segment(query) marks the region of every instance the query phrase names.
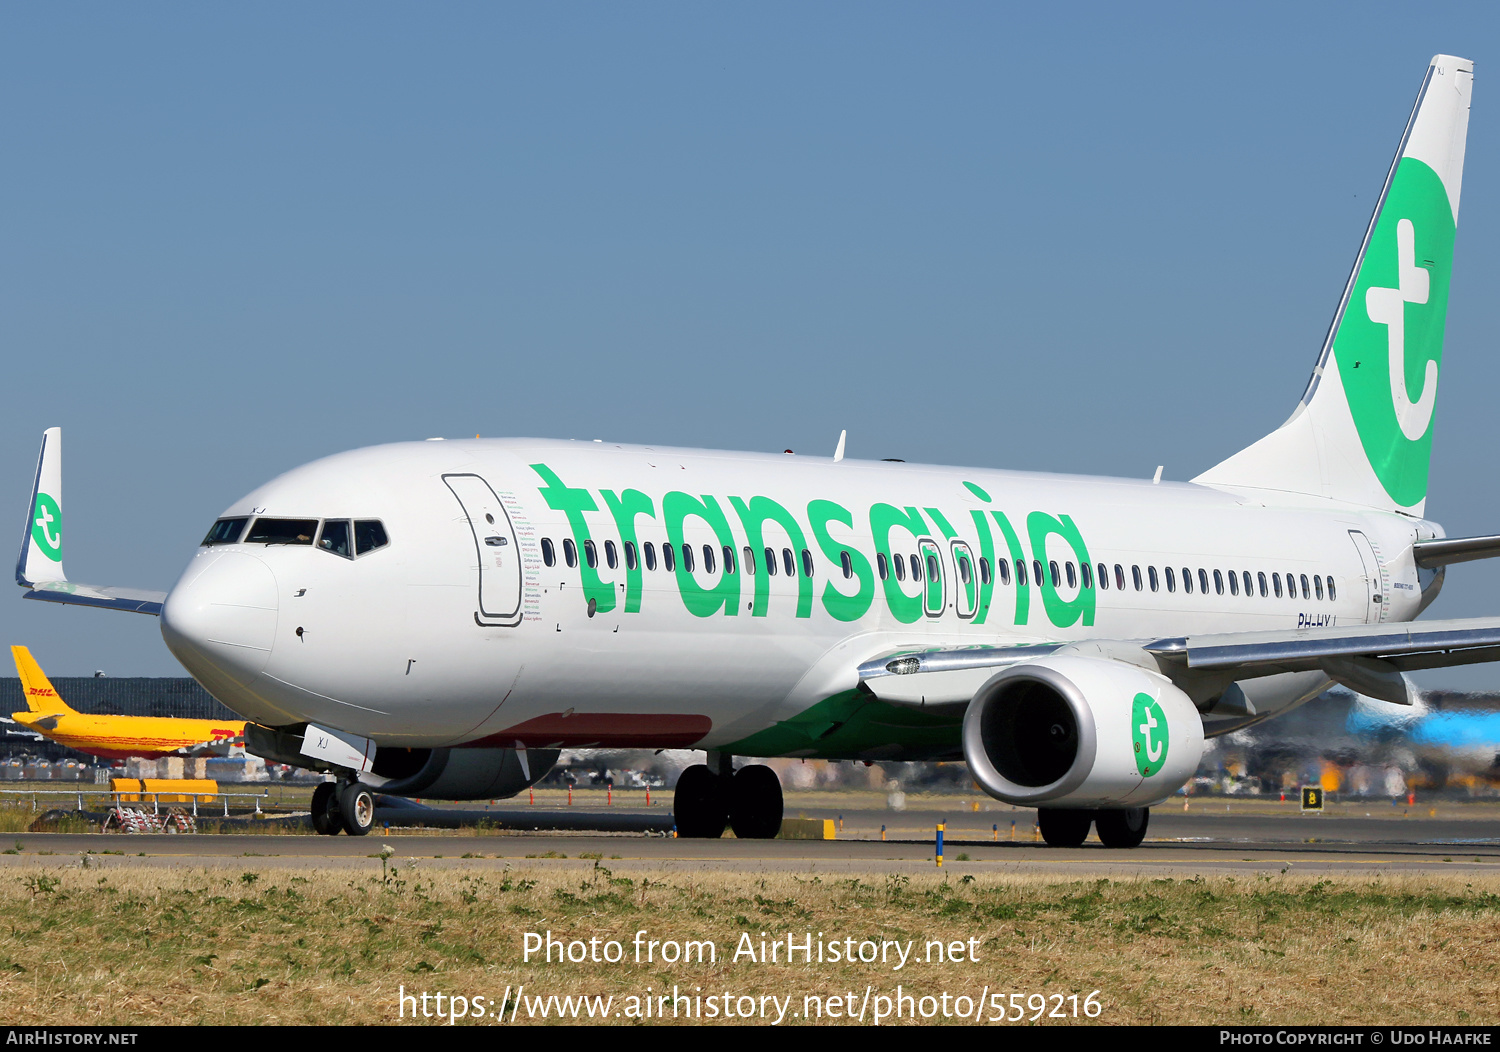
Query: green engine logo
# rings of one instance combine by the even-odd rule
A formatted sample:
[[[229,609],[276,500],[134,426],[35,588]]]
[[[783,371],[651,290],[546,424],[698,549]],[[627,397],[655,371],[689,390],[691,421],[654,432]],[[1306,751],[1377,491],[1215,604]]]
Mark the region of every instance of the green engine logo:
[[[1135,760],[1139,772],[1144,778],[1160,771],[1166,761],[1169,745],[1169,735],[1166,717],[1159,703],[1148,694],[1143,692],[1135,695],[1132,712],[1132,734]]]
[[[61,525],[62,515],[59,505],[50,495],[39,492],[36,498],[31,535],[37,546],[45,556],[55,562],[60,562],[62,557],[62,538]]]

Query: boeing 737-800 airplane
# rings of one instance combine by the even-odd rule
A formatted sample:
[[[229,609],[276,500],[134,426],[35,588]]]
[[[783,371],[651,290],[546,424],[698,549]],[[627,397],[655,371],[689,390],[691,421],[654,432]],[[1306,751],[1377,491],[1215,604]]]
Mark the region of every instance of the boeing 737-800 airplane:
[[[336,773],[314,802],[319,829],[364,834],[374,820],[371,790],[461,800],[511,795],[543,776],[563,747],[699,748],[710,757],[681,776],[673,806],[681,835],[771,837],[782,819],[780,783],[765,765],[734,766],[735,756],[964,761],[993,797],[1036,808],[1048,843],[1080,844],[1093,825],[1106,845],[1139,844],[1149,812],[1193,775],[1207,738],[1288,711],[1336,681],[1389,702],[1410,702],[1404,671],[1500,658],[1500,618],[1408,624],[1435,599],[1447,563],[1500,555],[1500,537],[1449,540],[1423,513],[1472,81],[1470,61],[1433,58],[1306,391],[1285,425],[1187,484],[1045,474],[808,457],[524,439],[409,442],[346,452],[290,471],[236,502],[220,516],[169,594],[71,585],[62,572],[59,432],[45,436],[18,574],[30,597],[158,614],[167,646],[211,693],[246,718],[251,752]]]

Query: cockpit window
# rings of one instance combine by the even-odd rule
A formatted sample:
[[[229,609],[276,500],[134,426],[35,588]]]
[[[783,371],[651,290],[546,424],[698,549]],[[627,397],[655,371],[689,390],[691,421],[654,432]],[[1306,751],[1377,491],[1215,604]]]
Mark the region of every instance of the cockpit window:
[[[361,555],[378,548],[383,547],[388,544],[388,538],[382,523],[377,520],[356,520],[354,524],[355,547],[357,555]]]
[[[348,520],[329,520],[324,523],[317,547],[346,558],[353,558],[353,551],[350,524]]]
[[[237,543],[248,521],[248,517],[239,517],[223,519],[216,521],[208,532],[202,542],[202,546],[210,546]]]
[[[318,519],[289,519],[257,518],[245,538],[245,543],[256,543],[282,545],[312,545],[318,528]]]

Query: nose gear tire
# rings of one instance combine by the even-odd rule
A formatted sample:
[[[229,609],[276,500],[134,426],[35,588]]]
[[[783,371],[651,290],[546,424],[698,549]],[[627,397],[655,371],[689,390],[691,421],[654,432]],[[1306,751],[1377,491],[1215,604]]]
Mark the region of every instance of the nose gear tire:
[[[358,783],[350,783],[339,790],[339,807],[345,830],[352,836],[363,836],[369,833],[374,824],[374,807],[373,796],[369,788]]]
[[[338,788],[335,783],[325,782],[317,785],[313,793],[311,807],[311,822],[316,832],[321,835],[337,835],[343,828],[343,820],[338,797]]]

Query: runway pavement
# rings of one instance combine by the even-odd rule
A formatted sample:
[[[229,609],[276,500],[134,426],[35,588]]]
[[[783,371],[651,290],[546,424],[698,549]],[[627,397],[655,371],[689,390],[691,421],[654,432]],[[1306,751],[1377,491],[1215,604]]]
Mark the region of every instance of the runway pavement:
[[[828,808],[805,809],[796,814],[842,822],[842,836],[831,841],[688,840],[642,833],[473,832],[379,830],[364,838],[284,834],[168,835],[25,833],[4,836],[14,854],[0,855],[0,868],[77,863],[82,855],[102,865],[125,860],[155,866],[201,866],[249,868],[378,868],[376,854],[389,842],[398,859],[422,858],[426,865],[491,867],[496,865],[592,866],[597,858],[619,872],[695,869],[914,872],[934,868],[932,832],[938,821],[947,820],[945,869],[956,872],[1029,872],[1075,876],[1267,872],[1418,873],[1471,871],[1500,875],[1500,824],[1487,807],[1453,817],[1434,816],[1421,808],[1401,811],[1384,804],[1363,813],[1345,806],[1343,813],[1307,817],[1291,809],[1257,808],[1221,811],[1211,803],[1186,812],[1170,806],[1153,812],[1147,841],[1136,849],[1110,850],[1092,840],[1076,850],[1049,848],[1035,838],[1032,811],[921,810],[898,812]]]

